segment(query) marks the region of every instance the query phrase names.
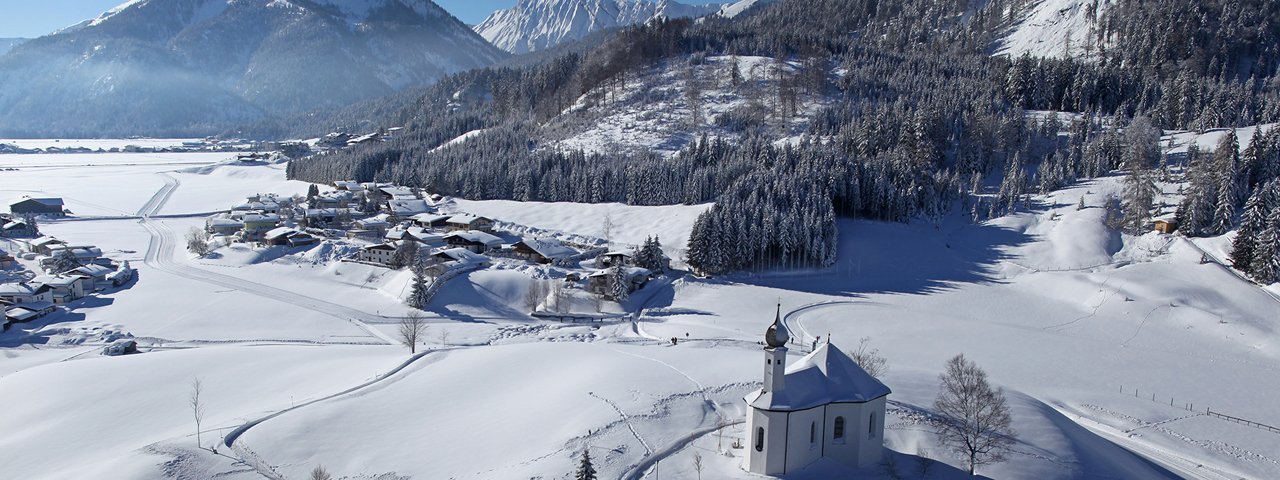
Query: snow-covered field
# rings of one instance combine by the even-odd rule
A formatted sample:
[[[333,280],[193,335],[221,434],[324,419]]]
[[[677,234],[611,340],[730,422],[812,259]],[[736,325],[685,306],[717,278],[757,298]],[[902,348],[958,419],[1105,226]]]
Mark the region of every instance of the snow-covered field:
[[[61,238],[99,245],[108,257],[130,261],[139,273],[132,286],[79,301],[72,311],[0,334],[0,466],[12,478],[301,478],[321,463],[337,478],[568,478],[578,451],[589,448],[604,478],[695,478],[693,454],[704,456],[702,478],[756,478],[739,469],[743,394],[759,385],[759,342],[780,301],[785,321],[803,344],[820,335],[849,350],[864,336],[889,359],[890,412],[885,439],[900,473],[913,479],[921,447],[941,462],[928,478],[961,478],[960,461],[938,445],[927,422],[943,361],[959,352],[978,362],[1009,395],[1019,440],[1008,462],[980,470],[992,478],[1280,478],[1280,435],[1208,416],[1205,409],[1272,425],[1279,424],[1277,295],[1241,280],[1220,264],[1199,262],[1205,251],[1220,258],[1224,239],[1118,235],[1102,227],[1098,201],[1121,187],[1118,176],[1095,180],[1036,198],[1041,207],[976,226],[954,217],[938,225],[842,221],[840,261],[833,269],[701,279],[686,275],[634,293],[629,308],[645,308],[636,323],[566,324],[531,320],[522,313],[529,269],[498,268],[473,272],[450,283],[433,302],[431,322],[419,357],[394,344],[394,318],[406,310],[396,299],[405,275],[358,265],[289,260],[254,264],[251,253],[224,249],[224,258],[197,260],[182,252],[181,235],[201,218],[149,218],[223,210],[249,193],[305,193],[306,184],[285,181],[280,165],[227,165],[183,171],[226,159],[177,153],[149,163],[120,153],[49,156],[0,155],[0,194],[15,196],[29,190],[64,196],[79,216],[127,217],[46,222],[41,229]],[[456,200],[454,208],[568,236],[603,237],[606,215],[615,244],[636,244],[654,233],[677,258],[701,206],[643,207]],[[205,384],[204,445],[218,444],[218,454],[196,448],[188,395],[195,376]],[[101,342],[125,334],[137,337],[145,353],[124,357],[100,357]],[[819,464],[788,479],[841,478],[855,474],[833,464]],[[868,478],[890,478],[883,466],[859,472]],[[1177,137],[1175,145],[1214,139]],[[319,252],[289,258],[322,258]]]

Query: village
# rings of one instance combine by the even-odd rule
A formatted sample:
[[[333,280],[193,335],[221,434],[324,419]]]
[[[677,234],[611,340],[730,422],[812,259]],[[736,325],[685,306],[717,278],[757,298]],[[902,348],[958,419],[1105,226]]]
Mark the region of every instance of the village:
[[[269,253],[260,257],[273,259],[302,253],[324,245],[330,250],[345,252],[337,261],[357,263],[385,270],[411,272],[411,285],[402,300],[409,306],[425,310],[435,294],[451,279],[479,269],[538,267],[530,279],[534,284],[526,304],[532,317],[567,320],[597,320],[619,316],[625,309],[606,313],[604,302],[624,303],[627,297],[670,269],[670,262],[655,239],[644,246],[626,245],[611,249],[607,240],[558,239],[553,231],[531,236],[529,228],[457,210],[449,198],[408,187],[376,182],[337,181],[323,190],[314,184],[305,196],[284,197],[272,194],[255,194],[224,212],[207,217],[204,230],[188,232],[187,250],[203,257],[216,257],[219,247],[247,247]]]
[[[0,213],[0,306],[4,307],[3,330],[8,330],[11,325],[31,322],[49,315],[74,309],[80,300],[106,290],[125,287],[135,276],[128,261],[118,262],[104,256],[102,250],[94,245],[71,243],[55,237],[40,235],[38,221],[61,218],[66,215],[62,199],[24,197],[11,202],[7,214]]]

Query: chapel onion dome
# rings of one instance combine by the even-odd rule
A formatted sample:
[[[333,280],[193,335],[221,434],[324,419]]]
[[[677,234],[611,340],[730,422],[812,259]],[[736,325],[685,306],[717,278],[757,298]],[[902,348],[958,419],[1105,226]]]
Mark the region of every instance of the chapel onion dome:
[[[782,322],[780,316],[780,304],[779,310],[774,323],[767,329],[765,336],[765,341],[769,348],[774,348],[785,347],[789,339],[789,333],[786,327]]]

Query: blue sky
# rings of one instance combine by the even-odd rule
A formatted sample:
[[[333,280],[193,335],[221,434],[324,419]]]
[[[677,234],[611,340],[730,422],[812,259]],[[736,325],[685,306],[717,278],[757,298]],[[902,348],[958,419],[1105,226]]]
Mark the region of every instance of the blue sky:
[[[0,38],[17,37],[29,38],[37,37],[93,17],[123,2],[125,0],[0,0]],[[436,2],[464,22],[471,24],[478,23],[495,10],[509,7],[515,4],[515,0],[436,0]],[[712,3],[705,0],[694,0],[683,3]]]

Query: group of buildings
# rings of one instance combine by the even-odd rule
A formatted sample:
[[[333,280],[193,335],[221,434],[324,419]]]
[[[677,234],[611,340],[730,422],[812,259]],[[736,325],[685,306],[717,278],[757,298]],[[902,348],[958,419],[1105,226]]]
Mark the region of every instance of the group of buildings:
[[[7,329],[10,324],[30,321],[55,311],[57,306],[68,304],[96,292],[123,285],[133,277],[133,271],[127,261],[118,265],[110,259],[103,257],[101,249],[95,246],[71,244],[51,236],[13,241],[9,245],[24,245],[24,251],[15,254],[35,263],[37,272],[30,270],[13,254],[0,249],[0,270],[4,270],[4,281],[0,283],[0,305],[4,308],[5,316],[3,328]]]

